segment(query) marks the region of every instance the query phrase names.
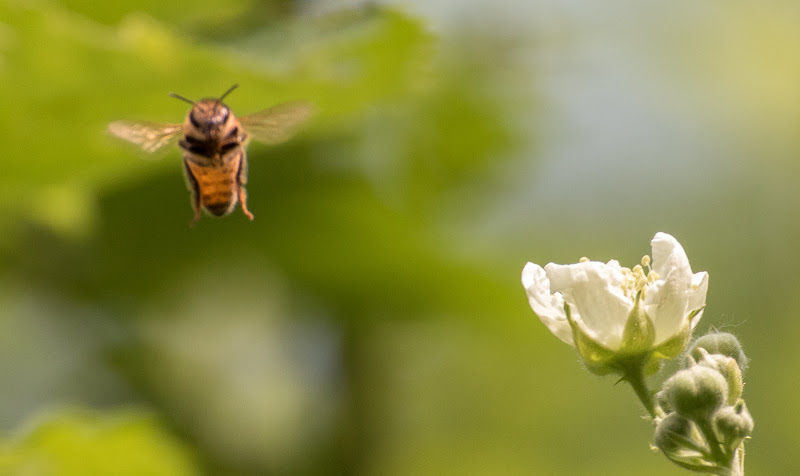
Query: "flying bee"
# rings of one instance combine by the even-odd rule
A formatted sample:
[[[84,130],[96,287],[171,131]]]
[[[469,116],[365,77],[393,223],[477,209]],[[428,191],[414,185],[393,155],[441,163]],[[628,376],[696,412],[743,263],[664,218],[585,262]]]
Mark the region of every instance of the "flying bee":
[[[247,167],[246,148],[250,138],[269,145],[281,143],[291,138],[298,126],[311,115],[313,108],[308,102],[296,102],[280,104],[265,110],[239,118],[221,101],[239,85],[234,85],[218,98],[209,98],[193,101],[173,93],[170,96],[189,103],[192,107],[182,124],[165,124],[131,121],[118,121],[110,123],[108,127],[112,134],[136,145],[149,154],[177,141],[182,150],[185,180],[191,195],[191,202],[194,213],[192,226],[200,219],[202,209],[215,216],[224,216],[232,212],[237,202],[241,203],[242,212],[252,221],[254,217],[247,207],[247,197],[245,186],[247,179]]]

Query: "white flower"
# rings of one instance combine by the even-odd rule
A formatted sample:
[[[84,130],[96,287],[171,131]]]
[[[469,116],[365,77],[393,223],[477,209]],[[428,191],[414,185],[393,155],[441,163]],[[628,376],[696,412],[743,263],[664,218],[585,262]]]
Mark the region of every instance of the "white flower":
[[[575,333],[613,352],[625,347],[624,332],[639,299],[639,308],[652,325],[648,339],[653,350],[674,338],[681,339],[680,351],[702,315],[708,287],[708,272],[692,273],[688,259],[682,246],[669,234],[657,233],[651,242],[653,262],[651,269],[649,257],[645,256],[641,264],[631,269],[622,267],[615,259],[606,263],[584,260],[576,264],[564,265],[549,263],[543,268],[533,263],[527,263],[522,272],[522,282],[534,312],[552,333],[568,344],[575,346]],[[677,354],[671,349],[668,354]]]

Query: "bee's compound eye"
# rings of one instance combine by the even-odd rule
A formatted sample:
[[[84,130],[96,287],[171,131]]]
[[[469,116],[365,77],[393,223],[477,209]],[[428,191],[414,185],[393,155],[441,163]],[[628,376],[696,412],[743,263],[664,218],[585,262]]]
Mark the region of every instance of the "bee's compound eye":
[[[194,110],[192,110],[189,115],[189,119],[190,121],[193,126],[199,129],[201,128],[200,124],[197,120],[194,113]]]
[[[228,119],[230,112],[230,111],[227,107],[223,106],[220,108],[219,115],[217,116],[219,119],[218,121],[221,125],[221,123],[225,123]]]

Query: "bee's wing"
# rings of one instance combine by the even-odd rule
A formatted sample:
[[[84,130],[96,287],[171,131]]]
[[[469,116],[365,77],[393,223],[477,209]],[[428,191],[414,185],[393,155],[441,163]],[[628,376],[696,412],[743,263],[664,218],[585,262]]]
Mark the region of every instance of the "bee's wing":
[[[110,123],[108,127],[109,132],[115,136],[139,146],[144,152],[152,153],[173,142],[174,140],[182,130],[182,124],[171,124],[129,121],[122,120]]]
[[[281,143],[291,138],[296,132],[300,125],[310,117],[314,111],[313,104],[306,102],[291,102],[277,105],[270,108],[240,118],[241,124],[254,140],[270,145]]]

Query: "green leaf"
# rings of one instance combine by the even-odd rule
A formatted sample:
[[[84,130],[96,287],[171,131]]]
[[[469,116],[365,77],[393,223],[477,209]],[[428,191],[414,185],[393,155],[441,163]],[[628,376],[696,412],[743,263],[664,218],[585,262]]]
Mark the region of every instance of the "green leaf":
[[[18,436],[4,439],[0,448],[0,474],[38,474],[52,476],[99,475],[135,476],[139,475],[164,476],[197,475],[200,471],[190,451],[172,435],[165,431],[153,417],[129,411],[103,414],[80,411],[62,411],[29,424],[30,428]]]

